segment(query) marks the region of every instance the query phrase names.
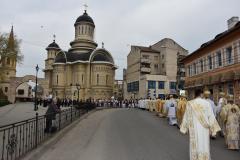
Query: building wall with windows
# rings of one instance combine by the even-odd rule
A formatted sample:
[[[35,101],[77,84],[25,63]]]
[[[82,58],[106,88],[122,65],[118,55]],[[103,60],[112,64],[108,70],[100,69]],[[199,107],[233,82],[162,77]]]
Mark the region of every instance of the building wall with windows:
[[[150,84],[152,81],[156,81],[156,85],[158,85],[158,81],[166,82],[166,86],[169,85],[169,81],[175,82],[175,87],[176,83],[178,71],[178,57],[182,55],[187,55],[188,51],[182,47],[173,40],[168,38],[166,38],[148,47],[140,46],[131,46],[131,50],[127,58],[127,68],[124,74],[124,98],[128,99],[135,98],[148,98],[148,80]],[[176,87],[170,91],[173,94],[177,94]],[[170,94],[169,86],[164,94]],[[153,75],[155,76],[151,81],[150,77],[147,81],[147,77]],[[158,97],[158,94],[154,96],[151,94],[151,98]]]
[[[219,34],[212,40],[201,45],[201,47],[183,60],[185,66],[186,74],[186,84],[185,86],[188,91],[190,96],[194,97],[194,91],[199,88],[206,89],[210,90],[213,94],[213,99],[217,102],[221,90],[227,94],[233,94],[235,99],[235,103],[240,103],[239,98],[240,94],[240,90],[239,86],[240,82],[240,23],[238,22],[231,28]]]
[[[92,18],[88,14],[85,9],[85,12],[77,18],[74,24],[75,30],[75,35],[74,40],[70,42],[71,48],[67,51],[63,51],[54,40],[46,49],[47,51],[47,58],[45,61],[45,68],[44,70],[46,79],[49,83],[49,93],[61,99],[66,98],[84,100],[91,98],[92,99],[110,99],[113,95],[115,71],[117,67],[114,62],[114,60],[110,52],[105,49],[103,42],[101,48],[97,48],[98,44],[94,40],[95,24]]]

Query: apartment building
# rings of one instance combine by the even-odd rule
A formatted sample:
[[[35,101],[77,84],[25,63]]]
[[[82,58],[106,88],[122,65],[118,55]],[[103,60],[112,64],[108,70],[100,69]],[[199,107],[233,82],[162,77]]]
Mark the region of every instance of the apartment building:
[[[173,40],[168,38],[166,38],[148,47],[142,46],[131,46],[131,50],[127,57],[127,68],[124,72],[123,76],[124,82],[124,99],[139,98],[157,98],[159,97],[164,98],[168,94],[178,94],[177,87],[178,61],[178,57],[183,56],[187,56],[188,53],[189,52],[182,47]]]
[[[213,94],[213,98],[216,103],[219,97],[219,93],[223,92],[234,95],[235,102],[240,104],[239,95],[240,97],[240,23],[238,17],[233,17],[228,20],[228,29],[225,31],[215,36],[215,38],[201,45],[201,47],[185,58],[182,61],[184,64],[186,72],[185,85],[185,89],[188,91],[190,98],[194,98],[194,91],[197,89],[206,89],[210,90]]]

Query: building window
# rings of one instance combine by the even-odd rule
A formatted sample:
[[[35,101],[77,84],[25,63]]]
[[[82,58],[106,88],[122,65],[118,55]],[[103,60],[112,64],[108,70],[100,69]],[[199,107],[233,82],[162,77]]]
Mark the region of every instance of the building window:
[[[203,72],[203,68],[204,70],[203,66],[204,68],[203,59],[202,60],[201,58],[200,63],[201,72]]]
[[[158,84],[158,89],[165,89],[165,82],[163,81],[159,81]]]
[[[222,92],[223,92],[223,85],[219,85],[219,89],[218,87],[219,93]]]
[[[7,64],[10,65],[10,58],[7,58]]]
[[[8,87],[5,87],[5,92],[8,92]]]
[[[56,82],[58,85],[58,74],[56,78]]]
[[[229,83],[228,86],[228,93],[229,95],[233,95],[234,94],[233,87],[233,83]]]
[[[170,89],[175,90],[176,90],[176,82],[170,82]]]
[[[195,62],[193,65],[193,70],[195,76],[197,73],[197,67]]]
[[[218,52],[217,53],[217,61],[218,67],[222,66],[222,56],[220,51]]]
[[[109,78],[107,74],[106,76],[106,86],[108,83],[108,78]]]
[[[156,81],[148,81],[148,89],[156,89]]]
[[[149,59],[149,55],[143,55],[141,56],[145,59]]]
[[[231,64],[233,62],[232,55],[232,47],[230,47],[226,49],[226,52],[227,64]]]
[[[154,64],[154,68],[157,69],[158,69],[158,64]]]
[[[134,81],[136,82],[131,82],[127,84],[127,91],[130,92],[134,92],[139,91],[139,81]]]
[[[213,66],[212,65],[212,56],[210,56],[212,55],[208,56],[208,66],[209,70],[211,70]]]
[[[84,75],[82,73],[82,84],[84,84]]]
[[[99,83],[99,74],[97,74],[97,86]]]
[[[188,76],[191,76],[191,72],[190,65],[188,67]]]
[[[164,59],[164,54],[162,54],[162,59]]]
[[[18,95],[24,95],[24,90],[23,89],[19,89],[18,91]]]

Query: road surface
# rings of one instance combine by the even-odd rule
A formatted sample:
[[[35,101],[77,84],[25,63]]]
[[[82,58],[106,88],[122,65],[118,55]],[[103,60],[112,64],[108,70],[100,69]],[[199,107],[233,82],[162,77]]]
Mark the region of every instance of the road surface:
[[[166,119],[161,119],[157,117],[152,113],[136,109],[108,109],[99,111],[98,111],[90,115],[85,119],[81,121],[71,130],[59,140],[56,143],[52,144],[42,153],[31,156],[25,157],[25,159],[44,160],[189,160],[188,143],[188,136],[182,135],[176,127],[170,126],[167,123]],[[219,137],[217,140],[211,141],[211,146],[212,160],[239,160],[240,156],[240,152],[236,151],[230,151],[225,148],[223,139]]]

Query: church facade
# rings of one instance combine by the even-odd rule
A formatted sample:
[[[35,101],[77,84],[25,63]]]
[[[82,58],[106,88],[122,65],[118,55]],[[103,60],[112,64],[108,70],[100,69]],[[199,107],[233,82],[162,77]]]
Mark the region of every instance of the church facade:
[[[74,40],[70,44],[71,48],[67,51],[61,50],[58,44],[54,41],[46,48],[47,52],[47,58],[45,61],[45,78],[49,83],[48,89],[48,93],[61,99],[66,98],[70,98],[82,100],[90,99],[110,99],[113,95],[113,89],[116,66],[115,65],[114,60],[110,52],[105,49],[103,45],[102,48],[97,48],[98,44],[94,40],[95,25],[93,20],[88,14],[86,10],[82,15],[78,17],[74,25],[75,29],[75,35]]]

